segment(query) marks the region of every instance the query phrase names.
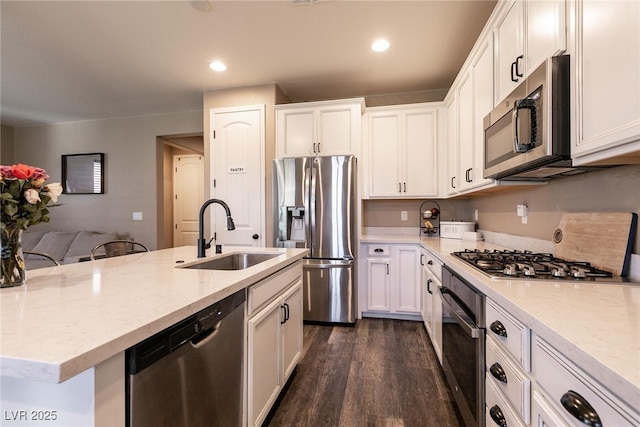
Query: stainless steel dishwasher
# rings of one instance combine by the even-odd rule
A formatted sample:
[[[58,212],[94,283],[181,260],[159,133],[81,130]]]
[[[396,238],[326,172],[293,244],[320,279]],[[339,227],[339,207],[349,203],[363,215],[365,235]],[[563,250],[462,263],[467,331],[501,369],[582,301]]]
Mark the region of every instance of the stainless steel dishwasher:
[[[128,427],[151,426],[191,427],[204,426],[240,426],[242,421],[243,338],[245,290],[242,290],[139,343],[126,351],[127,423]]]

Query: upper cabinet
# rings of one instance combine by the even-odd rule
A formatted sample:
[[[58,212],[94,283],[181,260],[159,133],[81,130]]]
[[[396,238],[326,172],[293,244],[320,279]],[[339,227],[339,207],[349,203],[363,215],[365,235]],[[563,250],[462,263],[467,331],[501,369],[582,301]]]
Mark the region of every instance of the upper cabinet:
[[[572,156],[576,165],[640,163],[640,3],[636,0],[614,2],[585,0],[572,3],[571,15],[575,17],[575,34],[571,34],[572,58],[572,79],[575,96],[572,100],[573,115]]]
[[[496,89],[496,103],[501,101],[508,94],[534,69],[547,58],[561,53],[566,50],[566,37],[565,0],[537,0],[533,1],[511,0],[508,5],[505,13],[498,20],[494,28],[495,58],[494,62]]]
[[[494,180],[483,178],[484,166],[484,137],[483,120],[493,107],[493,67],[492,46],[489,37],[477,44],[468,63],[453,88],[447,103],[448,115],[447,162],[448,170],[446,195],[453,195],[493,183]]]
[[[275,106],[276,116],[276,158],[316,155],[345,155],[350,154],[359,155],[361,140],[361,121],[364,104],[364,98],[279,105]]]
[[[433,197],[438,196],[437,171],[438,114],[441,107],[439,103],[368,108],[364,116],[363,136],[365,173],[365,198],[416,198]]]

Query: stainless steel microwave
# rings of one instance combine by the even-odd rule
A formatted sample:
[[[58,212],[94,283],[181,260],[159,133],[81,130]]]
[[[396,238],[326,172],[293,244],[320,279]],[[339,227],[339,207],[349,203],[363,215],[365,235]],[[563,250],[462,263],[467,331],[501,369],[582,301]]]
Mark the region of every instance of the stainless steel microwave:
[[[498,179],[505,178],[519,180],[546,180],[558,175],[571,174],[576,170],[571,167],[570,148],[569,55],[550,57],[537,68],[524,80],[488,115],[484,119],[484,177]]]

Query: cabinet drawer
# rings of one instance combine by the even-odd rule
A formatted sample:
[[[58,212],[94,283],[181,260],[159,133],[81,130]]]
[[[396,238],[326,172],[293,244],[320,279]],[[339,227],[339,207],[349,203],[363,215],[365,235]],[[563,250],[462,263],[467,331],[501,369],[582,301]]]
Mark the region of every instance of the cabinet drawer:
[[[390,245],[368,245],[368,255],[371,256],[390,256],[391,252]]]
[[[249,288],[248,297],[248,316],[252,315],[261,307],[269,302],[280,294],[294,282],[300,280],[302,276],[302,264],[299,262],[277,272]]]
[[[502,309],[494,302],[487,298],[486,303],[486,317],[487,335],[492,337],[517,361],[526,372],[530,372],[530,345],[530,329],[514,317]]]
[[[421,263],[427,267],[434,275],[438,280],[442,281],[442,263],[437,258],[427,251],[423,251],[421,258]]]
[[[523,423],[510,405],[501,395],[499,391],[495,388],[492,382],[487,382],[486,387],[486,410],[485,414],[486,424],[487,427],[498,427],[506,424],[509,427],[525,427],[525,424]]]
[[[557,412],[571,426],[581,427],[585,425],[567,410],[561,402],[566,399],[566,405],[572,407],[585,406],[585,401],[592,407],[599,418],[602,426],[614,426],[619,427],[640,425],[640,414],[629,407],[606,390],[583,371],[547,343],[535,335],[532,358],[532,365],[536,382],[543,391],[547,393]]]
[[[529,424],[530,414],[530,391],[531,387],[530,380],[517,365],[510,361],[509,359],[494,341],[492,337],[487,337],[486,344],[486,374],[487,382],[491,382],[497,390],[500,390],[513,406],[516,411],[525,423]]]

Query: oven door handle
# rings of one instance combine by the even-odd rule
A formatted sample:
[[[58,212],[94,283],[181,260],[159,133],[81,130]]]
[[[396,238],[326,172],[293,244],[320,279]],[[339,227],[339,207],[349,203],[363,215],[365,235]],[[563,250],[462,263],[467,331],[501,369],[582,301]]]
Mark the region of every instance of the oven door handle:
[[[465,331],[470,337],[475,338],[482,338],[483,336],[482,329],[475,326],[467,322],[458,314],[450,303],[444,298],[442,298],[442,302],[448,307],[451,314],[456,318],[457,322]],[[454,300],[459,303],[462,303],[461,307],[465,312],[468,310],[464,304],[460,300],[459,302],[459,297],[448,288],[444,286],[440,286],[439,290],[443,296],[447,294],[451,295]]]

